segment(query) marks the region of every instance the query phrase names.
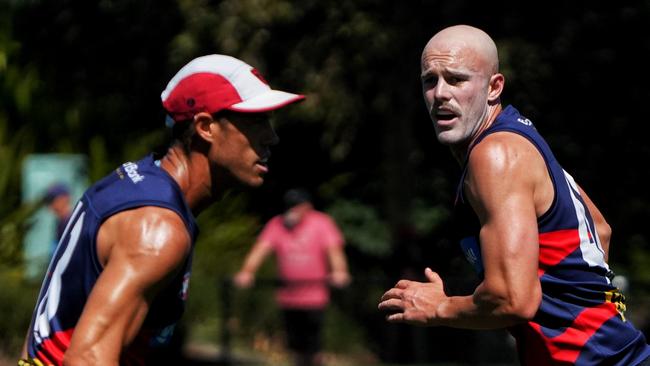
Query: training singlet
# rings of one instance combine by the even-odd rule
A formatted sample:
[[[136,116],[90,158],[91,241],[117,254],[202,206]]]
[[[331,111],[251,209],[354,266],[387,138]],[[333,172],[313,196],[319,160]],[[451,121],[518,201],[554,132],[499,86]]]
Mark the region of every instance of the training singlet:
[[[169,209],[177,213],[184,221],[191,238],[193,247],[198,231],[195,220],[185,201],[179,186],[166,172],[157,165],[151,155],[139,161],[124,163],[110,174],[89,188],[76,205],[50,264],[39,295],[28,336],[28,355],[46,364],[61,365],[64,353],[68,348],[70,340],[88,297],[103,268],[98,259],[96,238],[100,225],[110,216],[122,211],[144,206],[156,206]],[[182,314],[187,296],[192,254],[190,253],[181,271],[155,298],[141,329],[131,346],[122,352],[120,365],[144,365],[148,354],[157,348],[165,346],[170,340],[175,324]]]
[[[519,134],[535,146],[544,159],[553,184],[555,195],[552,205],[537,221],[539,234],[539,259],[538,274],[542,289],[541,305],[533,320],[509,329],[516,340],[520,360],[523,365],[606,365],[627,366],[636,365],[650,356],[650,351],[643,334],[624,318],[624,297],[608,278],[611,273],[605,260],[593,220],[574,180],[558,163],[544,139],[540,136],[530,120],[520,115],[514,107],[508,106],[499,115],[493,124],[477,138],[470,150],[490,134],[504,131]],[[458,188],[455,211],[455,220],[462,251],[482,279],[483,273],[480,244],[478,237],[480,227],[478,219],[468,202],[464,200],[462,187],[468,169],[466,161]]]

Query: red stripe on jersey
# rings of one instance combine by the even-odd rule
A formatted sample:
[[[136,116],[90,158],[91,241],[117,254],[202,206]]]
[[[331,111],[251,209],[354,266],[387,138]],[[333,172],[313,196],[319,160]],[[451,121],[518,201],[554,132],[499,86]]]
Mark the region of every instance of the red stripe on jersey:
[[[594,307],[585,309],[576,318],[571,326],[563,333],[557,336],[550,338],[544,335],[541,328],[538,324],[531,322],[529,323],[538,335],[535,337],[542,341],[545,352],[536,352],[527,349],[526,360],[526,365],[539,365],[574,364],[578,358],[585,344],[606,321],[618,315],[615,305],[611,303],[603,303]],[[544,360],[540,356],[549,351],[552,360]]]
[[[58,363],[56,363],[48,358],[41,352],[37,352],[37,357],[34,357],[43,364],[48,366],[53,365],[61,365],[62,363],[62,361]]]
[[[555,266],[580,246],[580,239],[578,230],[574,229],[568,230],[561,230],[539,234],[539,265],[538,274],[540,277],[545,273],[548,268]]]
[[[70,340],[75,328],[64,331],[55,332],[50,338],[43,341],[39,346],[39,350],[37,354],[38,359],[42,361],[47,365],[61,365],[63,361],[64,352],[69,348]]]

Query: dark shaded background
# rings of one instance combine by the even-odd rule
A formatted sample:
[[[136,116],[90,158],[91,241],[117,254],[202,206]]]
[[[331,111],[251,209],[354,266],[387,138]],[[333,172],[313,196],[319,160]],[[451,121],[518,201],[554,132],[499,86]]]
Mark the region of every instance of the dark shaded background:
[[[203,278],[231,275],[261,224],[281,209],[280,198],[285,189],[299,185],[314,191],[318,207],[335,215],[347,235],[351,270],[368,291],[343,294],[337,301],[364,327],[368,346],[384,360],[408,362],[431,360],[469,360],[479,357],[462,346],[470,344],[499,353],[500,337],[452,330],[417,330],[387,326],[371,306],[354,307],[353,301],[368,302],[403,275],[418,279],[426,265],[453,279],[448,282],[449,291],[467,292],[474,280],[446,230],[459,168],[446,149],[437,143],[423,104],[419,82],[419,57],[424,44],[439,28],[463,22],[487,30],[500,48],[501,70],[506,76],[504,104],[512,104],[535,123],[563,165],[601,209],[614,231],[611,249],[611,267],[631,279],[632,300],[639,301],[650,293],[649,211],[646,167],[650,154],[647,136],[650,2],[528,2],[522,3],[457,1],[252,1],[127,0],[11,1],[0,4],[0,76],[2,99],[0,114],[0,140],[9,160],[18,161],[28,153],[71,152],[88,154],[91,179],[98,179],[120,163],[165,146],[168,138],[159,96],[174,72],[193,57],[210,53],[225,53],[238,57],[259,68],[274,87],[305,93],[308,101],[277,113],[275,123],[281,142],[273,152],[267,184],[256,191],[240,194],[218,208],[222,214],[205,213],[204,222],[227,222],[234,235],[208,233],[204,241],[221,243],[209,257]],[[19,204],[19,186],[13,177],[0,184],[5,196],[0,215],[7,217]]]

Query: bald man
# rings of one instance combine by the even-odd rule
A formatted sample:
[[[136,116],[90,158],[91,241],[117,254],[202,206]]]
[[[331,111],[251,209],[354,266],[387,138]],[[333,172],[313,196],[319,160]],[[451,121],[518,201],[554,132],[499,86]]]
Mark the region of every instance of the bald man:
[[[402,280],[382,296],[379,309],[386,311],[388,322],[473,329],[507,328],[516,339],[521,363],[525,365],[650,365],[650,349],[642,333],[624,318],[624,297],[611,282],[612,273],[607,263],[611,230],[601,213],[570,175],[564,171],[531,121],[511,106],[502,107],[500,99],[506,79],[500,74],[497,47],[488,34],[474,27],[460,25],[447,28],[434,35],[424,48],[421,59],[421,79],[424,99],[439,142],[448,147],[463,169],[458,185],[454,216],[461,248],[482,281],[469,296],[447,296],[440,276],[427,267],[424,272],[428,282]]]

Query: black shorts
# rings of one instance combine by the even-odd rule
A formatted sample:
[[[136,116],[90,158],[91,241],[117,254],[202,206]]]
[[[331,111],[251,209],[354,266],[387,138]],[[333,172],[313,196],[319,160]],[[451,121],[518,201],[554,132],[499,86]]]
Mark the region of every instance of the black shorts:
[[[313,310],[291,309],[282,309],[285,325],[285,329],[287,336],[287,344],[290,349],[296,352],[303,353],[317,353],[321,348],[321,337],[324,314],[324,310],[318,309]]]

